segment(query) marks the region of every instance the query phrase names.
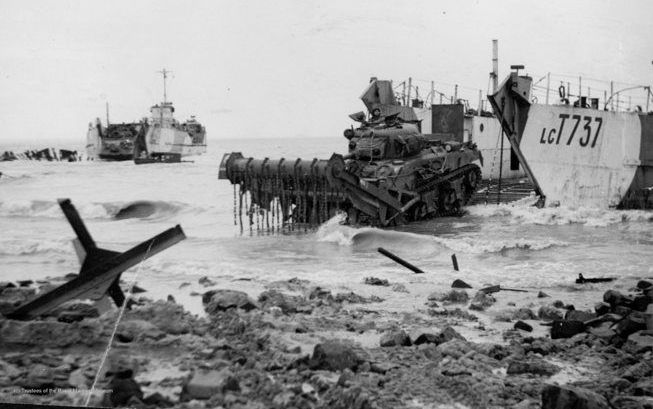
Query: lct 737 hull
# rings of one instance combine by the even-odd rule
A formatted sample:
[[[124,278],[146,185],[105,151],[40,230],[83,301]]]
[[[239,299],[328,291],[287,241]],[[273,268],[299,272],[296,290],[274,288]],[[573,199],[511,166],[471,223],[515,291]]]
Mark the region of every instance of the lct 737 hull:
[[[653,208],[653,194],[649,195],[653,182],[653,115],[631,112],[612,112],[603,110],[560,105],[531,104],[529,100],[530,77],[518,76],[513,73],[490,99],[510,141],[526,163],[531,178],[539,189],[541,195],[546,198],[545,205],[562,205],[570,207],[609,208]]]

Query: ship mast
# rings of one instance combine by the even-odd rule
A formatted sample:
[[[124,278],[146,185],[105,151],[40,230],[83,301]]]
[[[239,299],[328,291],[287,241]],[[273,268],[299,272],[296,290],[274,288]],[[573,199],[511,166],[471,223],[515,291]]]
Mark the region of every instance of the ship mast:
[[[160,72],[163,76],[163,85],[164,95],[164,99],[163,104],[167,103],[167,75],[171,73],[171,71],[169,71],[164,68],[163,67],[162,71],[158,71],[159,74]]]

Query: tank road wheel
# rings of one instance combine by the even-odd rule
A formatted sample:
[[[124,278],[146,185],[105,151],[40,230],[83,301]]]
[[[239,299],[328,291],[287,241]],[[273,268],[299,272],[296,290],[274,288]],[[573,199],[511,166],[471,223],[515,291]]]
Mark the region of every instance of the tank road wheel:
[[[456,215],[460,213],[460,201],[457,196],[455,189],[449,188],[444,190],[440,198],[440,212],[442,216],[449,216]]]
[[[409,213],[409,221],[417,221],[426,219],[428,215],[428,207],[426,203],[422,202],[417,202],[419,203],[415,204]]]
[[[476,168],[467,173],[464,178],[463,185],[464,204],[466,204],[472,197],[475,193],[480,181],[480,173]]]

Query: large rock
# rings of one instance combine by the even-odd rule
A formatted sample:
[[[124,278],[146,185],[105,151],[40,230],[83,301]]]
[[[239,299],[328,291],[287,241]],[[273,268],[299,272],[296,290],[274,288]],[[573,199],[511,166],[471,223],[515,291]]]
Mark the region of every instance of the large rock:
[[[521,320],[533,320],[537,319],[537,315],[529,308],[522,307],[515,311],[512,315],[512,319]]]
[[[362,303],[368,303],[381,302],[384,300],[376,295],[372,295],[368,298],[360,295],[353,292],[347,292],[345,293],[339,293],[334,296],[333,300],[338,303],[342,303],[346,302],[351,304]]]
[[[17,286],[11,282],[3,281],[1,282],[0,283],[0,294],[7,288],[14,288]]]
[[[560,368],[555,365],[549,363],[540,358],[530,358],[527,360],[516,360],[509,363],[507,370],[507,374],[511,375],[516,374],[531,374],[545,376],[550,376],[560,371]]]
[[[639,295],[634,297],[630,306],[633,310],[638,311],[646,311],[648,305],[652,303],[650,302],[652,301],[650,297],[646,295]]]
[[[584,332],[586,328],[585,324],[581,321],[555,320],[551,328],[551,339],[569,338],[577,334]]]
[[[546,385],[542,391],[542,409],[609,409],[610,407],[606,399],[601,395],[587,389],[577,387],[552,385]]]
[[[589,311],[575,310],[569,310],[565,315],[565,320],[574,321],[579,321],[586,322],[596,318],[596,314]]]
[[[279,307],[284,314],[289,314],[297,312],[298,305],[301,301],[300,297],[292,296],[284,294],[276,290],[268,290],[261,293],[258,298],[258,301],[262,306],[267,308],[272,307]]]
[[[238,381],[230,370],[226,367],[219,370],[196,370],[183,388],[183,395],[190,399],[208,399],[214,395],[220,393],[227,391],[234,391],[241,390]]]
[[[436,344],[436,346],[439,342],[439,336],[435,334],[431,333],[423,333],[418,336],[414,341],[414,345],[429,344]]]
[[[517,329],[529,332],[532,332],[533,328],[532,326],[527,323],[526,323],[523,321],[519,320],[514,324],[514,328]]]
[[[428,343],[438,345],[455,339],[465,341],[465,338],[454,329],[450,326],[446,326],[441,332],[437,334],[427,333],[422,334],[415,339],[414,344],[417,345]]]
[[[452,290],[445,293],[433,293],[428,296],[428,300],[433,301],[437,301],[451,303],[467,303],[469,299],[469,296],[466,291],[462,290]]]
[[[494,304],[496,300],[493,296],[479,290],[475,295],[472,300],[469,307],[472,310],[479,311],[483,311]]]
[[[597,337],[605,340],[609,340],[617,334],[612,328],[613,323],[605,321],[607,322],[601,322],[600,324],[590,328],[587,331],[591,334]]]
[[[451,287],[454,288],[463,289],[467,289],[472,288],[472,286],[460,279],[455,279],[457,280],[454,280]]]
[[[145,320],[135,319],[130,319],[128,320],[124,320],[120,322],[117,331],[117,336],[120,341],[125,342],[130,342],[134,340],[144,341],[145,340],[158,340],[163,338],[167,335],[151,322]]]
[[[595,304],[594,309],[597,315],[601,315],[606,314],[610,312],[610,304],[609,304],[605,302],[599,302]]]
[[[628,300],[626,296],[619,292],[615,290],[609,290],[604,293],[603,297],[603,301],[611,305],[612,309],[616,306],[625,304]]]
[[[328,290],[317,286],[310,289],[308,297],[311,300],[317,299],[327,301],[333,301],[333,297],[332,292]]]
[[[542,306],[538,311],[538,317],[543,320],[550,321],[561,320],[563,319],[563,315],[561,311],[553,306]]]
[[[242,310],[249,311],[258,308],[258,306],[255,301],[250,298],[245,292],[233,290],[220,289],[218,290],[212,290],[204,293],[202,300],[205,310],[209,314],[213,314],[219,311],[224,311],[233,308],[244,309]]]
[[[636,287],[641,290],[646,290],[653,286],[653,283],[649,281],[645,280],[641,280],[637,283]],[[1,288],[1,284],[0,286]]]
[[[640,312],[632,312],[622,320],[617,323],[614,328],[618,335],[624,338],[628,337],[629,335],[641,330],[646,330],[646,318],[644,314]]]
[[[28,300],[34,297],[36,290],[32,288],[16,287],[6,287],[0,294],[0,314],[4,314],[8,313],[12,311],[17,307],[24,303]]]
[[[437,350],[444,356],[450,356],[457,359],[468,353],[472,350],[472,346],[466,341],[458,339],[452,339],[452,340],[442,343],[437,346]]]
[[[467,340],[459,333],[456,330],[449,326],[447,326],[439,333],[440,343],[444,343],[455,339],[465,341]]]
[[[391,330],[386,332],[381,336],[380,343],[381,347],[405,346],[409,346],[412,344],[410,338],[407,333],[403,330]]]
[[[369,285],[384,286],[390,286],[390,284],[387,279],[382,279],[375,277],[367,277],[364,279],[364,283]]]
[[[527,348],[524,348],[529,352],[536,353],[544,356],[548,355],[557,351],[558,349],[557,343],[553,342],[550,338],[535,338]]]
[[[143,398],[143,394],[138,383],[132,378],[128,378],[114,377],[109,384],[110,393],[108,391],[108,398],[113,407],[119,406],[123,406],[127,404],[134,398],[140,400]]]
[[[310,360],[310,366],[314,369],[320,369],[334,371],[340,371],[347,368],[355,371],[364,361],[354,350],[351,346],[342,342],[333,340],[330,340],[315,346],[313,354]]]
[[[185,310],[181,305],[171,302],[161,300],[157,300],[144,306],[136,307],[127,313],[125,318],[130,318],[147,321],[155,326],[160,330],[166,333],[175,335],[184,334],[191,332],[194,319],[190,313]]]
[[[638,331],[629,335],[626,343],[624,346],[624,348],[630,351],[637,353],[653,350],[653,332],[646,330],[648,331]]]

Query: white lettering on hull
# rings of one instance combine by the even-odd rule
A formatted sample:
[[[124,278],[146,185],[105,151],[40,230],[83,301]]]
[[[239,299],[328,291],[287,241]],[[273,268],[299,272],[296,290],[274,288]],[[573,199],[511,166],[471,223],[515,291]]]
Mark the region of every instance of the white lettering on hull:
[[[531,106],[520,146],[547,200],[548,205],[558,204],[571,207],[582,207],[605,208],[616,206],[621,200],[632,183],[637,167],[629,164],[638,162],[640,152],[641,134],[641,127],[639,119],[635,113],[620,113],[562,106],[535,105]]]

